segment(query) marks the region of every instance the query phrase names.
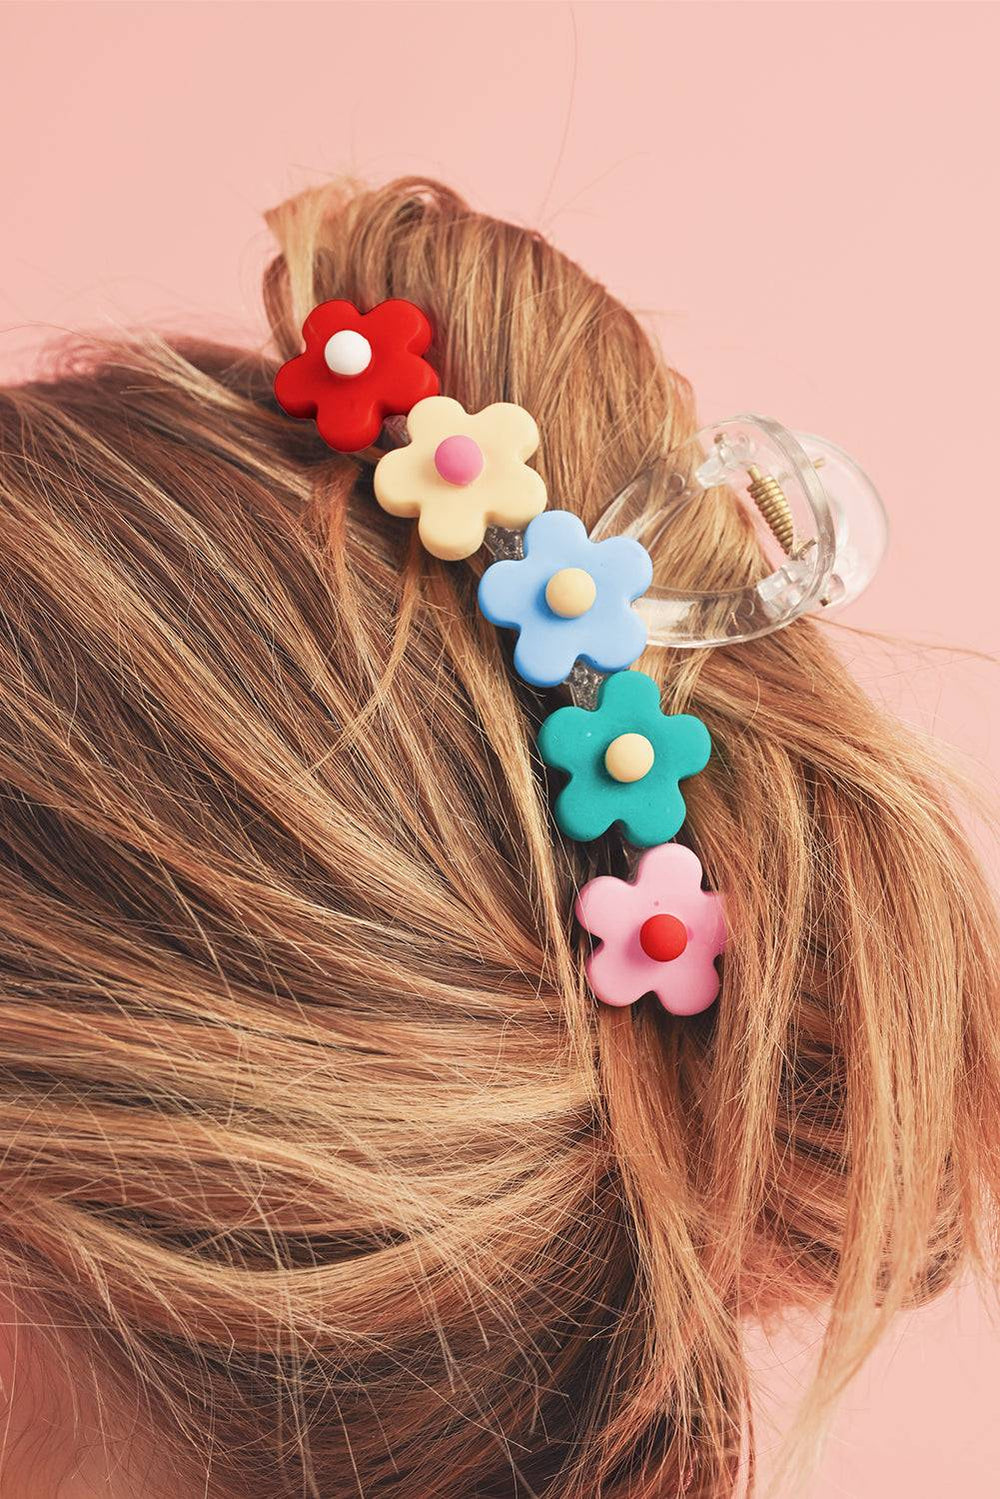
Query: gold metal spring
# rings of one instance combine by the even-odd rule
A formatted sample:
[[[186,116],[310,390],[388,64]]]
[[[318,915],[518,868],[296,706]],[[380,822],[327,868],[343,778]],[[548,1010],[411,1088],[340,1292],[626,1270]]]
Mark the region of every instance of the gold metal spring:
[[[750,466],[747,471],[751,480],[747,491],[774,537],[787,555],[792,555],[795,548],[795,532],[793,516],[780,484],[774,477],[763,475],[758,467]]]

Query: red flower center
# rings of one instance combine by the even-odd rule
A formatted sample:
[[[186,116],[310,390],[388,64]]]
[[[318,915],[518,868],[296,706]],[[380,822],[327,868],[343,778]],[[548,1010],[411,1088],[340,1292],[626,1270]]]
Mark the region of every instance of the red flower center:
[[[687,946],[688,934],[684,923],[675,916],[668,914],[657,914],[647,919],[640,928],[639,939],[643,952],[651,959],[662,962],[670,961],[680,956]]]

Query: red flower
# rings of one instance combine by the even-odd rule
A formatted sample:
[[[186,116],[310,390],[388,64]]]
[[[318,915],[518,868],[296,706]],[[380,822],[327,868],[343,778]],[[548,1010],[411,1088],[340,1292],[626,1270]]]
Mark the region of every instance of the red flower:
[[[382,302],[366,314],[360,314],[354,305],[341,299],[322,303],[310,312],[303,327],[305,352],[282,365],[273,382],[277,401],[290,416],[315,419],[321,436],[335,450],[355,453],[376,441],[385,416],[406,414],[421,399],[439,393],[437,372],[421,357],[431,341],[432,331],[424,312],[408,301],[395,299]]]

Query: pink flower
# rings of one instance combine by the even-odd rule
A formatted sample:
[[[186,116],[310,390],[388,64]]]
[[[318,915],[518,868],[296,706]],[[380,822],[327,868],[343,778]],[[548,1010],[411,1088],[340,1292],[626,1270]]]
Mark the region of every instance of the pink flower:
[[[697,856],[686,846],[670,842],[649,849],[640,859],[632,882],[605,875],[591,880],[579,893],[576,904],[577,920],[600,942],[587,961],[588,978],[597,999],[614,1006],[628,1006],[647,993],[654,993],[665,1009],[674,1014],[689,1015],[706,1009],[716,999],[721,983],[714,963],[724,947],[725,933],[722,897],[701,888],[702,870]]]

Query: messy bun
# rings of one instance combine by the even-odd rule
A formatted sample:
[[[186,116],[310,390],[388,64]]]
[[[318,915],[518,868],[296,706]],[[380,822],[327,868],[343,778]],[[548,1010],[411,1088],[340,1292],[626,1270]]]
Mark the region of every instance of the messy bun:
[[[554,833],[533,741],[543,702],[506,668],[504,643],[475,610],[476,565],[440,565],[371,500],[371,462],[337,456],[272,402],[273,357],[152,341],[80,353],[52,380],[0,392],[0,1257],[16,1300],[49,1328],[77,1385],[154,1446],[158,1483],[182,1472],[217,1499],[405,1495],[413,1499],[728,1499],[751,1442],[742,1320],[794,1304],[832,1305],[813,1413],[856,1367],[893,1311],[943,1287],[978,1240],[982,1195],[997,1178],[996,925],[987,889],[928,759],[853,686],[819,626],[808,621],[749,645],[642,657],[673,710],[692,708],[710,727],[716,753],[689,788],[686,833],[727,904],[729,938],[719,1005],[683,1021],[647,1001],[621,1012],[594,1005],[571,915],[575,887],[621,852],[563,843]],[[537,461],[555,501],[592,524],[622,484],[695,427],[689,391],[610,294],[532,232],[478,215],[442,186],[407,180],[370,193],[330,187],[292,200],[269,216],[280,250],[264,284],[277,357],[297,353],[302,318],[320,300],[409,297],[430,314],[442,387],[472,409],[506,398],[531,410],[543,435]],[[652,554],[659,582],[731,587],[755,576],[758,544],[738,510],[720,504],[662,534]]]

